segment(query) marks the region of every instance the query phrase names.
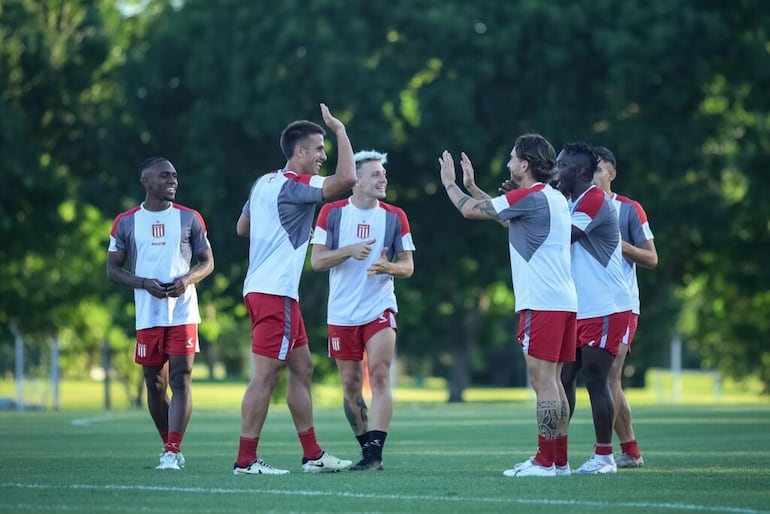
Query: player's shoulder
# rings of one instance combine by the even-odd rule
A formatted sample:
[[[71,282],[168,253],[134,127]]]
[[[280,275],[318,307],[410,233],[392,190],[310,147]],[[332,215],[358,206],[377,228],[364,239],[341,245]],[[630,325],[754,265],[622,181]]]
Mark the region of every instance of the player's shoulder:
[[[544,191],[545,184],[537,183],[531,187],[525,188],[517,188],[504,192],[501,196],[505,197],[511,207],[512,206],[525,199],[533,199],[541,195],[546,194]]]
[[[134,215],[137,212],[141,210],[141,205],[138,205],[133,207],[118,214],[115,218],[115,224],[119,221],[127,218]]]
[[[187,212],[195,214],[199,214],[199,212],[198,211],[194,209],[181,204],[173,203],[172,202],[172,207],[175,209],[185,212]]]
[[[180,212],[180,219],[184,220],[186,219],[190,220],[191,219],[194,226],[196,219],[198,224],[202,227],[205,232],[206,228],[206,224],[204,219],[200,212],[196,210],[186,206],[180,204],[172,203],[172,207]]]
[[[615,194],[614,200],[615,200],[621,203],[626,203],[630,204],[637,203],[636,201],[627,196],[619,194]]]
[[[637,201],[626,196],[617,194],[616,195],[615,199],[622,204],[627,204],[631,206],[641,219],[646,220],[647,216],[645,211],[641,204]]]
[[[586,190],[582,196],[577,201],[578,209],[599,210],[604,204],[609,204],[609,200],[603,190],[602,190],[596,186],[592,186]]]
[[[329,212],[336,209],[340,209],[350,205],[349,198],[344,198],[346,199],[341,199],[326,203],[321,206],[321,212]]]
[[[404,210],[394,205],[380,200],[379,203],[379,207],[387,212],[391,212],[397,214],[405,214]]]
[[[299,183],[306,185],[310,185],[311,181],[317,175],[309,174],[300,174],[290,170],[286,170],[282,172],[279,169],[276,173],[283,178],[288,181]]]

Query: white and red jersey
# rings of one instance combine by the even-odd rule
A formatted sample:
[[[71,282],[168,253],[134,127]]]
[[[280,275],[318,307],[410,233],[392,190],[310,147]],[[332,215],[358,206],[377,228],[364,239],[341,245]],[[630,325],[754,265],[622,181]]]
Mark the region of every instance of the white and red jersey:
[[[617,213],[612,203],[598,186],[592,185],[571,204],[572,224],[586,234],[572,244],[572,273],[578,292],[578,319],[591,318],[631,310],[633,305],[633,298],[624,275],[621,240]]]
[[[243,288],[243,295],[253,292],[289,297],[299,301],[299,285],[313,222],[316,204],[323,201],[322,188],[325,178],[317,175],[300,175],[292,171],[281,170],[265,174],[256,181],[244,206],[242,212],[250,221],[249,265]]]
[[[110,235],[109,252],[126,250],[128,267],[135,275],[168,283],[188,273],[192,256],[201,254],[210,248],[205,223],[202,217],[197,211],[175,203],[163,211],[151,211],[144,209],[143,204],[120,214],[114,220]],[[137,330],[154,327],[175,326],[200,323],[196,287],[190,283],[182,296],[175,298],[156,298],[144,289],[134,289]]]
[[[509,247],[516,312],[527,309],[576,312],[578,307],[576,289],[570,270],[570,247],[571,227],[570,214],[566,199],[549,185],[537,183],[529,188],[512,190],[492,199],[492,204],[501,219],[509,221]]]
[[[391,261],[400,253],[415,250],[408,220],[404,210],[379,200],[377,207],[361,210],[347,199],[324,205],[321,209],[311,243],[323,245],[332,250],[362,241],[374,239],[371,252],[366,260],[349,258],[330,269],[329,279],[330,287],[327,320],[329,325],[356,326],[368,323],[376,319],[387,309],[397,312],[393,277],[385,274],[379,274],[367,279],[367,269],[376,261],[380,259],[383,249],[387,247],[387,258]]]
[[[638,246],[642,243],[654,239],[646,214],[641,204],[625,196],[614,194],[611,199],[617,211],[620,230],[621,239],[634,246]],[[636,263],[624,257],[622,261],[625,276],[634,299],[632,310],[635,314],[640,314],[640,298],[636,270]]]

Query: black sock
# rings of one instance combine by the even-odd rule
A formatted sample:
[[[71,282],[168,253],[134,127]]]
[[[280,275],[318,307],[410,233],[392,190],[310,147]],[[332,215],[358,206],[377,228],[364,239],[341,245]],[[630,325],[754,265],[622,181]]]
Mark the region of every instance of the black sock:
[[[365,457],[367,455],[368,447],[370,441],[371,435],[371,431],[368,431],[363,434],[356,436],[356,438],[362,449],[362,453]]]
[[[373,430],[369,433],[371,434],[369,446],[370,454],[371,457],[382,461],[382,452],[385,442],[387,436],[387,432],[375,430]]]

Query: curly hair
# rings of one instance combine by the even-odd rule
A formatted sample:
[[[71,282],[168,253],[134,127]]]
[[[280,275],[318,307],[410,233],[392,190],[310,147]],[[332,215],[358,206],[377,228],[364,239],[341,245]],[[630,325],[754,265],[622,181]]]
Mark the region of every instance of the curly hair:
[[[554,148],[549,141],[539,134],[532,133],[519,136],[516,140],[514,147],[518,159],[527,161],[533,177],[536,181],[547,183],[551,181],[555,175],[556,155]]]
[[[598,166],[599,157],[592,146],[584,142],[576,142],[572,143],[568,143],[563,146],[563,151],[569,155],[582,155],[586,157],[586,164],[585,168],[588,172],[588,178],[593,177],[593,175],[596,171]]]

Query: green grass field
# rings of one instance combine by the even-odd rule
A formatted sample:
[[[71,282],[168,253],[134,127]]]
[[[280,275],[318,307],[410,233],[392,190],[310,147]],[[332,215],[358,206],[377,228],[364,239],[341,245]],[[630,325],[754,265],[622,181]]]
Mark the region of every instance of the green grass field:
[[[517,396],[455,404],[400,398],[385,451],[384,472],[307,475],[300,472],[300,447],[285,406],[272,405],[260,444],[260,456],[274,465],[293,470],[288,476],[233,476],[231,470],[237,447],[240,420],[238,406],[242,385],[237,392],[227,392],[218,408],[211,406],[212,396],[203,385],[183,447],[188,467],[178,472],[154,470],[161,444],[144,409],[78,410],[0,413],[0,512],[25,513],[70,512],[74,513],[313,512],[421,512],[634,513],[645,512],[770,513],[770,404],[766,402],[673,405],[639,401],[635,408],[635,425],[647,466],[636,470],[621,470],[617,475],[546,478],[505,478],[501,471],[533,454],[536,440],[533,403],[526,389]],[[334,455],[355,459],[358,449],[340,408],[321,406],[316,409],[316,428],[321,444]],[[580,397],[570,433],[571,466],[578,467],[591,451],[593,433],[588,402]]]

